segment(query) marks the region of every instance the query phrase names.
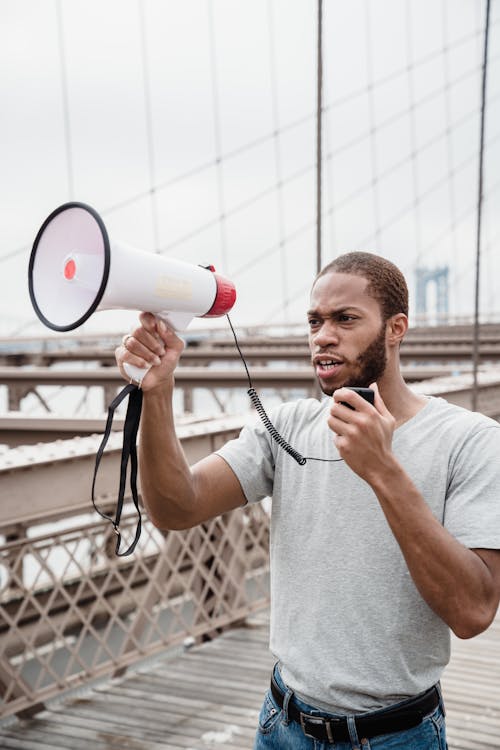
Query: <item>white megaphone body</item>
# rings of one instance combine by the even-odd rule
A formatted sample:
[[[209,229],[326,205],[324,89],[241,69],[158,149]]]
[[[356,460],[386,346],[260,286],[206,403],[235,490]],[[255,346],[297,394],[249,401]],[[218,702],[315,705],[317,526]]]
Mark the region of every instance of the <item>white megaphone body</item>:
[[[83,203],[71,202],[59,207],[49,215],[39,230],[32,249],[29,265],[29,293],[34,308],[40,320],[54,331],[69,331],[81,326],[95,311],[117,309],[145,310],[154,313],[176,331],[185,330],[194,317],[218,317],[224,315],[234,306],[236,291],[233,283],[215,272],[214,268],[194,265],[157,254],[136,249],[110,239],[102,219],[93,208]],[[126,369],[131,378],[140,382],[147,371],[127,364]]]

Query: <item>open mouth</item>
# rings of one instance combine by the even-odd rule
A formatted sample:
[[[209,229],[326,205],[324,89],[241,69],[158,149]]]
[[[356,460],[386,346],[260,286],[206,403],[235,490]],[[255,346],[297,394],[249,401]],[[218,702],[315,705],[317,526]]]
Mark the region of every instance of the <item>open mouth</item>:
[[[336,374],[342,366],[343,364],[341,361],[328,358],[317,358],[314,363],[315,365],[316,373],[318,377],[329,377]]]

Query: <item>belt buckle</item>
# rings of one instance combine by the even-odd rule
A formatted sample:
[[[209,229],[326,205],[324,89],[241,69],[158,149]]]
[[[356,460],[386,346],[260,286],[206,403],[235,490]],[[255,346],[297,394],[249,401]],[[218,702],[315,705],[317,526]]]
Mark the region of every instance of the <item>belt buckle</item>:
[[[317,717],[306,714],[300,712],[300,724],[303,732],[306,737],[313,739],[319,739],[311,734],[307,732],[306,726],[306,722],[311,725],[321,726],[325,727],[327,736],[329,743],[334,743],[334,739],[332,731],[331,723],[329,720],[322,717]]]

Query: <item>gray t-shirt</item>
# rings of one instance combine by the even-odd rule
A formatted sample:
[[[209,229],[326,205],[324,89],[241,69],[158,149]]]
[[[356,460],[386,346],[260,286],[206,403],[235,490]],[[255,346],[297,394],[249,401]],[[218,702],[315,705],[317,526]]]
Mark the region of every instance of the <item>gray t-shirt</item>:
[[[303,467],[280,448],[261,424],[245,427],[240,436],[217,451],[236,473],[249,504],[272,495],[271,546],[271,651],[281,663],[282,677],[302,699],[334,712],[350,713],[374,710],[419,693],[438,681],[449,659],[450,637],[448,626],[434,613],[419,594],[373,490],[342,461],[327,464],[309,460]],[[500,548],[500,425],[487,417],[456,407],[439,398],[431,398],[419,412],[395,431],[392,446],[395,454],[435,516],[466,547]],[[307,399],[280,406],[270,415],[277,429],[304,457],[339,458],[327,420],[329,400]]]

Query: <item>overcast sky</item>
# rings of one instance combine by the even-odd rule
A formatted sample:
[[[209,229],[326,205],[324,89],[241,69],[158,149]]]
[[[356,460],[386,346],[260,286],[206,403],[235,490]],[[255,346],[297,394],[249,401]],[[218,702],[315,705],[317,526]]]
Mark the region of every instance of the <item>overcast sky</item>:
[[[101,212],[111,235],[139,247],[196,263],[211,262],[235,280],[239,295],[233,316],[237,325],[302,320],[315,268],[315,202],[316,2],[309,0],[0,0],[0,334],[41,331],[29,302],[26,279],[29,251],[41,221],[58,205],[72,199],[87,202]],[[325,262],[344,250],[369,249],[391,258],[403,268],[412,288],[415,266],[450,266],[452,313],[472,312],[480,75],[485,2],[478,0],[350,0],[324,0],[324,108],[323,257]],[[500,144],[500,9],[492,2],[485,193],[483,308],[500,313],[498,253]],[[134,316],[99,312],[86,328],[127,327]]]

